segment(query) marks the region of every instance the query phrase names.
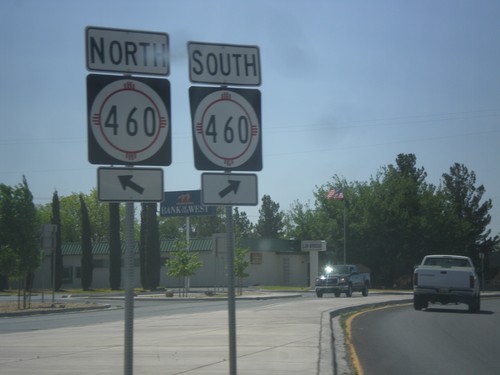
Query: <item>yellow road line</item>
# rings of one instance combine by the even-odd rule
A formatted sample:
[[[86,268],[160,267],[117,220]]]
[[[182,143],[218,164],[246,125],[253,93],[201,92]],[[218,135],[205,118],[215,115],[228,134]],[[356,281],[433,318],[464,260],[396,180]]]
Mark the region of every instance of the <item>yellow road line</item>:
[[[351,330],[352,320],[358,316],[369,312],[406,305],[409,305],[406,303],[401,303],[403,304],[387,305],[368,309],[359,311],[351,315],[347,318],[345,323],[346,325],[346,346],[348,351],[350,355],[352,365],[354,369],[354,373],[357,375],[363,375],[364,373],[363,369],[359,360],[359,358],[352,342],[352,334]]]

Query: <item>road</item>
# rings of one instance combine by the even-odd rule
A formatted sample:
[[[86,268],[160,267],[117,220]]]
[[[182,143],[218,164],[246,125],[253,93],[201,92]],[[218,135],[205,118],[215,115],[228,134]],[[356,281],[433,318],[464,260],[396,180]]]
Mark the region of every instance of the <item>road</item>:
[[[12,317],[5,319],[0,319],[0,333],[7,333],[31,331],[60,328],[102,324],[115,322],[124,320],[124,301],[115,299],[89,299],[90,302],[109,304],[112,308],[101,310],[92,310],[92,311],[57,314],[37,315],[35,320],[30,316]],[[158,316],[168,316],[178,314],[190,314],[223,310],[227,310],[227,301],[192,301],[166,300],[164,299],[160,301],[134,300],[134,319],[146,318]],[[256,306],[264,306],[277,301],[267,300],[246,300],[237,302],[237,309],[245,309],[252,308]]]
[[[381,309],[359,315],[352,320],[351,330],[353,343],[364,375],[427,374],[425,375],[441,374],[468,375],[472,374],[493,375],[500,374],[500,362],[498,358],[500,351],[500,299],[482,299],[481,313],[475,314],[467,313],[467,305],[430,305],[429,310],[415,311],[411,305]]]

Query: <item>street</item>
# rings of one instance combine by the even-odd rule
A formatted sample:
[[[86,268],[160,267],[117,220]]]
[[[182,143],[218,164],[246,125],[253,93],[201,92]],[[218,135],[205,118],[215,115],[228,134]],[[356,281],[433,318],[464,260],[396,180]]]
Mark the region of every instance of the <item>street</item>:
[[[481,312],[476,314],[467,313],[467,305],[430,305],[428,309],[421,311],[415,311],[412,305],[376,310],[361,314],[352,320],[352,340],[360,362],[364,375],[373,375],[384,374],[391,375],[404,374],[444,374],[467,375],[472,374],[495,375],[500,373],[500,363],[497,356],[500,351],[500,298],[488,299],[482,298]]]

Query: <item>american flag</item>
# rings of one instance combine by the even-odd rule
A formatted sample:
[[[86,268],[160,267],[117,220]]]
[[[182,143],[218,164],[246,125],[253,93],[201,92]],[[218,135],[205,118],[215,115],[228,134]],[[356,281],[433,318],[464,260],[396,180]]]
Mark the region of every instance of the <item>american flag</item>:
[[[333,189],[331,189],[327,194],[327,199],[330,200],[334,199],[338,200],[342,200],[344,199],[344,195],[342,191],[343,190],[337,189],[339,190]]]

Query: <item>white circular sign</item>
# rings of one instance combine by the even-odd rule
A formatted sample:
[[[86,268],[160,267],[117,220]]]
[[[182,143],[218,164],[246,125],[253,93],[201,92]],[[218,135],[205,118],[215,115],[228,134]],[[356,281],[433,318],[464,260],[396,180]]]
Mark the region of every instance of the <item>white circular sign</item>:
[[[195,128],[194,134],[201,151],[212,163],[225,169],[236,168],[248,161],[254,153],[259,143],[260,127],[257,114],[250,103],[244,97],[233,91],[220,90],[210,93],[201,101],[197,107],[194,120]]]
[[[169,128],[167,108],[157,92],[143,82],[131,79],[124,79],[112,82],[107,85],[98,93],[91,107],[91,128],[96,141],[107,154],[121,161],[128,163],[141,162],[155,155],[166,141]]]

